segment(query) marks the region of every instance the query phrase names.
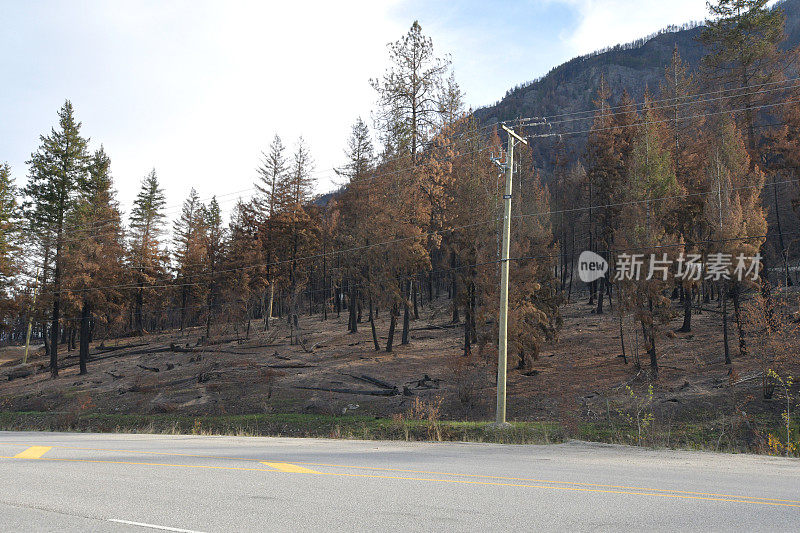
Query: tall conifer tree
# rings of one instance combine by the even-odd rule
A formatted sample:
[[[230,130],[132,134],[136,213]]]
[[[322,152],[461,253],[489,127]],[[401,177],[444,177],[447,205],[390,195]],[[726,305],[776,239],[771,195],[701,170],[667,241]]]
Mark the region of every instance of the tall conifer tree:
[[[164,209],[166,202],[163,191],[160,187],[155,168],[144,178],[139,192],[134,202],[130,217],[130,226],[131,234],[130,251],[132,267],[137,273],[133,318],[135,331],[140,333],[144,332],[143,308],[148,285],[163,274],[164,260],[160,240],[165,216]]]
[[[62,305],[64,233],[67,216],[82,198],[86,184],[89,155],[87,150],[88,140],[80,134],[81,123],[76,121],[72,104],[68,99],[58,112],[59,120],[58,127],[52,129],[50,134],[40,136],[41,145],[29,160],[29,179],[24,191],[29,200],[29,216],[35,231],[50,237],[54,244],[52,292],[52,308],[50,338],[50,371],[53,378],[58,377],[58,364],[57,353]]]

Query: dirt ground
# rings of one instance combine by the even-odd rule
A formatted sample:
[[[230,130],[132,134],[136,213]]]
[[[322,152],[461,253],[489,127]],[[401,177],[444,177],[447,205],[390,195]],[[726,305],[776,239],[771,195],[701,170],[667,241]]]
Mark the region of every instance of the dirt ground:
[[[374,351],[368,321],[359,324],[358,333],[346,334],[347,313],[324,320],[319,316],[300,316],[303,345],[290,345],[287,321],[275,319],[269,331],[264,331],[262,321],[252,321],[249,340],[230,326],[220,327],[209,343],[199,345],[205,328],[128,338],[92,345],[88,375],[78,375],[77,352],[60,349],[62,370],[58,379],[50,379],[43,347],[36,347],[31,358],[35,374],[7,381],[7,373],[19,368],[22,352],[19,347],[0,348],[0,411],[68,411],[147,414],[156,413],[207,414],[283,413],[354,414],[385,417],[408,411],[416,398],[439,405],[441,418],[478,420],[492,418],[495,398],[495,347],[488,348],[482,355],[476,345],[469,360],[463,357],[463,328],[450,324],[449,302],[444,300],[420,310],[420,318],[413,321],[409,345],[400,345],[399,327],[394,352]],[[627,365],[621,356],[619,317],[613,310],[602,315],[593,314],[584,297],[562,307],[564,322],[558,342],[545,347],[528,376],[513,368],[515,361],[509,361],[508,392],[508,419],[554,421],[566,424],[604,418],[617,402],[630,400],[629,385],[639,397],[651,382],[644,347],[638,347],[641,369],[634,364],[639,329],[629,317],[624,324]],[[674,333],[682,322],[677,301],[674,320],[662,326],[658,341],[660,372],[654,384],[653,407],[671,417],[720,416],[747,402],[750,410],[775,412],[779,407],[760,401],[761,375],[755,360],[739,357],[735,331],[731,332],[732,367],[724,365],[720,315],[710,309],[694,315],[692,333]],[[383,311],[376,322],[383,348],[388,327],[388,318]]]

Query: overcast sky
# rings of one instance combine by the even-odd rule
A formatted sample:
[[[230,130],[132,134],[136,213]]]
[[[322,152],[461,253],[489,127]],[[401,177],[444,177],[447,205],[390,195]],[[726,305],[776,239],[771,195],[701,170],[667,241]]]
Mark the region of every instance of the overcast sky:
[[[666,26],[705,18],[704,0],[525,0],[504,2],[472,1],[234,1],[50,1],[0,0],[0,162],[8,161],[18,185],[24,185],[27,172],[24,162],[38,145],[38,135],[49,132],[65,99],[70,99],[94,149],[102,143],[112,160],[112,170],[123,209],[128,209],[143,176],[154,167],[163,183],[172,215],[193,185],[204,199],[215,193],[226,210],[240,196],[249,197],[260,155],[277,132],[291,149],[298,135],[305,138],[316,160],[319,193],[333,188],[331,167],[341,165],[343,148],[352,123],[360,115],[369,123],[376,97],[368,82],[386,69],[386,43],[400,37],[417,18],[439,54],[451,54],[456,76],[472,108],[499,100],[508,88],[536,77],[576,55],[643,36]]]

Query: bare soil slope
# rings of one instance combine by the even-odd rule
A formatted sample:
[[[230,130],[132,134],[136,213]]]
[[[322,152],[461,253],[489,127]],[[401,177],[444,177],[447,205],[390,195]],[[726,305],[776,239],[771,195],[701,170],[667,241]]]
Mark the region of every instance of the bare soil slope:
[[[153,413],[212,414],[276,413],[363,414],[385,417],[408,412],[416,397],[440,407],[439,416],[452,419],[486,419],[492,416],[495,393],[495,348],[463,358],[463,328],[449,323],[448,301],[421,310],[420,319],[412,321],[410,345],[396,345],[393,354],[374,350],[368,322],[360,323],[358,333],[346,334],[346,312],[323,321],[320,316],[300,317],[303,344],[290,345],[286,320],[275,319],[269,331],[264,331],[262,322],[253,321],[249,340],[229,327],[221,328],[209,342],[200,343],[204,328],[135,337],[92,346],[88,375],[78,376],[77,353],[61,351],[62,370],[57,380],[50,378],[41,346],[31,358],[33,374],[8,381],[6,375],[20,368],[21,349],[14,347],[3,348],[0,355],[0,411],[66,411],[149,414]],[[543,350],[528,376],[513,368],[509,374],[509,420],[552,420],[567,426],[608,417],[617,406],[632,402],[628,385],[641,397],[650,381],[644,349],[636,347],[636,328],[630,320],[624,324],[628,363],[622,360],[618,314],[612,313],[593,315],[584,300],[563,306],[564,324],[559,341]],[[653,408],[668,417],[720,417],[746,404],[750,410],[778,415],[780,407],[760,400],[761,379],[755,360],[735,357],[737,346],[735,335],[731,339],[734,367],[724,365],[720,315],[711,311],[695,315],[692,333],[673,333],[681,325],[678,317],[663,327],[658,343],[660,374],[654,383]],[[379,336],[389,329],[385,312],[376,320]],[[637,348],[643,362],[637,370],[634,359]]]

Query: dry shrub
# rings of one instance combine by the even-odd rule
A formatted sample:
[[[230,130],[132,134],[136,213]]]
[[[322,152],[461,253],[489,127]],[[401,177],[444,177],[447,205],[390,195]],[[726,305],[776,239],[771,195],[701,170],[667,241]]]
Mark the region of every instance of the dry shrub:
[[[91,409],[95,407],[95,405],[90,394],[86,393],[81,399],[80,398],[78,407],[80,411],[86,411]]]
[[[261,378],[261,381],[267,385],[267,398],[271,398],[273,387],[276,377],[283,376],[287,374],[281,371],[270,368],[259,368],[259,374]]]
[[[408,441],[409,439],[409,430],[408,425],[405,420],[403,413],[395,413],[391,415],[392,424],[396,430],[403,432],[405,440]]]
[[[153,392],[158,390],[161,382],[157,377],[139,375],[134,378],[132,386],[130,390],[132,392]]]
[[[798,337],[798,324],[793,321],[783,305],[775,297],[767,298],[760,294],[756,294],[743,306],[742,315],[745,326],[749,331],[750,340],[748,355],[755,359],[762,373],[762,394],[764,399],[771,399],[777,382],[770,377],[770,369],[780,374],[784,372],[788,366],[795,362],[800,344]]]
[[[442,440],[439,423],[439,419],[441,407],[443,401],[443,397],[437,397],[431,400],[425,400],[419,397],[415,397],[411,404],[407,413],[407,418],[411,420],[422,420],[427,422],[427,427],[428,439],[440,441]]]
[[[478,418],[486,415],[486,398],[482,395],[483,385],[486,381],[486,364],[481,360],[482,356],[473,351],[471,356],[465,356],[461,353],[456,353],[448,357],[448,367],[452,372],[452,382],[457,402],[448,402],[447,407],[448,412],[455,410],[470,418]]]
[[[728,384],[729,386],[733,386],[739,381],[740,377],[739,373],[735,368],[731,368],[728,375]]]

